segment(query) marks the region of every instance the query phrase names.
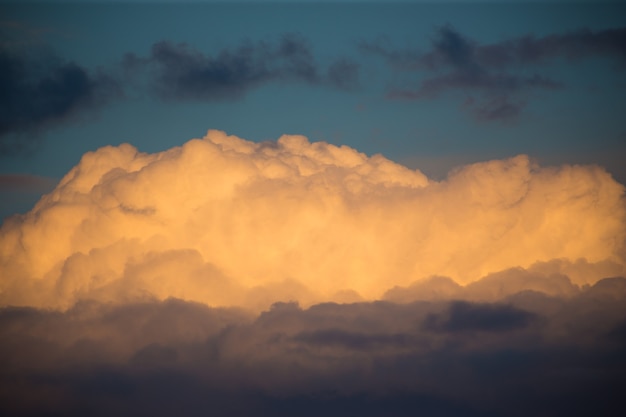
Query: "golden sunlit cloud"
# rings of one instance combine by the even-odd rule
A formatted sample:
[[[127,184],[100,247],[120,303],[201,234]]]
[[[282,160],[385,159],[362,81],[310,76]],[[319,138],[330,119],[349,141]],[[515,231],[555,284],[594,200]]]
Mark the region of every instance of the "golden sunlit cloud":
[[[441,183],[378,155],[370,157],[349,147],[309,141],[306,137],[285,135],[274,142],[255,143],[211,129],[206,136],[161,153],[145,154],[128,144],[91,151],[28,214],[8,218],[0,232],[1,305],[23,305],[66,309],[83,299],[117,302],[174,297],[219,306],[238,306],[262,310],[277,301],[298,300],[303,306],[325,301],[345,302],[386,298],[429,298],[435,284],[449,292],[464,284],[471,299],[493,299],[491,288],[533,289],[561,294],[607,277],[625,274],[626,210],[623,187],[599,166],[538,167],[524,155],[469,165],[453,172]],[[446,286],[432,276],[449,277]]]

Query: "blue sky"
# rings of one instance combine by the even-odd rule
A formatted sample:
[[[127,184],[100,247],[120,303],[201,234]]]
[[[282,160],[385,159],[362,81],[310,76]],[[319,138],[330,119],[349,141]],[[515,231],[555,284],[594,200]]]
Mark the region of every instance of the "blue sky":
[[[284,133],[303,134],[313,140],[348,145],[368,154],[379,153],[440,180],[455,165],[526,153],[543,164],[577,163],[602,165],[621,182],[626,181],[622,160],[626,152],[626,122],[623,117],[625,81],[625,8],[618,2],[600,5],[580,3],[475,2],[435,3],[411,2],[388,4],[350,2],[214,3],[91,2],[67,3],[52,1],[41,3],[1,3],[0,32],[6,68],[18,62],[25,66],[14,93],[3,98],[3,109],[21,109],[7,114],[1,138],[2,217],[29,209],[37,198],[76,163],[84,152],[109,144],[130,143],[147,152],[160,151],[204,135],[212,127],[252,140],[274,140]],[[31,88],[46,79],[46,70],[53,79],[72,66],[86,83],[82,92],[65,83],[52,93],[37,92]],[[167,89],[194,71],[199,73],[210,68],[221,68],[223,78],[209,71],[178,91]],[[189,66],[184,69],[156,53],[181,53]],[[27,104],[43,99],[45,107],[19,121],[18,113],[28,114]],[[497,47],[511,54],[506,63],[493,61]],[[521,43],[527,40],[536,57],[522,57]],[[275,56],[290,43],[295,55]],[[235,65],[250,50],[246,69]],[[260,72],[269,61],[276,68]]]

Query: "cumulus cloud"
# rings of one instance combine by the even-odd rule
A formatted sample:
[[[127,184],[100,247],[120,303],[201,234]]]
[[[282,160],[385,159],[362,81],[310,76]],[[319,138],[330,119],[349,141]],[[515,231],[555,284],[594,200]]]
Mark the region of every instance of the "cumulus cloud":
[[[148,57],[141,57],[129,52],[124,58],[123,66],[131,73],[149,68],[152,81],[149,88],[162,98],[172,100],[214,100],[238,98],[254,88],[272,81],[292,81],[315,85],[326,85],[330,87],[346,90],[355,89],[358,83],[358,64],[345,58],[335,61],[324,71],[317,62],[309,43],[301,36],[294,34],[285,34],[276,42],[244,42],[238,48],[224,49],[214,55],[206,55],[185,44],[175,44],[165,41],[155,43]]]
[[[89,152],[30,212],[7,219],[0,232],[0,413],[10,415],[83,415],[87,414],[261,416],[322,415],[490,415],[497,416],[606,413],[621,400],[626,315],[624,265],[625,212],[623,187],[597,166],[538,167],[524,156],[465,166],[439,183],[376,154],[370,157],[348,147],[309,142],[304,136],[284,135],[276,141],[255,143],[214,130],[203,138],[157,154],[142,153],[129,144]]]
[[[430,50],[423,52],[411,50],[398,50],[382,42],[363,42],[360,46],[362,51],[383,57],[390,65],[398,70],[433,73],[420,81],[417,87],[403,87],[391,89],[388,94],[389,98],[411,100],[433,98],[449,91],[462,91],[468,94],[478,93],[478,97],[470,96],[463,105],[479,120],[504,120],[516,118],[526,103],[519,97],[523,91],[544,90],[558,90],[565,86],[559,81],[538,73],[527,74],[528,69],[559,60],[575,61],[599,57],[608,57],[623,66],[626,47],[626,29],[622,28],[593,31],[586,29],[560,34],[555,34],[538,37],[530,35],[505,40],[490,44],[480,44],[458,32],[452,26],[448,25],[439,29],[433,38]]]
[[[117,81],[101,72],[90,71],[74,62],[65,61],[51,53],[44,53],[17,49],[4,45],[0,45],[0,89],[3,93],[0,97],[0,155],[33,150],[37,143],[36,137],[31,134],[42,128],[62,122],[101,105],[112,96],[122,93]]]
[[[464,166],[439,183],[379,155],[369,157],[349,147],[309,142],[304,136],[286,135],[273,142],[256,143],[210,130],[206,136],[160,153],[143,154],[129,144],[89,152],[29,213],[7,219],[0,232],[1,304],[67,309],[80,300],[119,302],[174,297],[215,306],[237,306],[260,311],[275,302],[295,300],[306,306],[319,302],[388,299],[402,302],[458,297],[472,301],[494,301],[527,289],[557,296],[572,296],[582,287],[609,276],[624,276],[624,238],[626,234],[624,188],[599,166],[539,167],[524,156]]]

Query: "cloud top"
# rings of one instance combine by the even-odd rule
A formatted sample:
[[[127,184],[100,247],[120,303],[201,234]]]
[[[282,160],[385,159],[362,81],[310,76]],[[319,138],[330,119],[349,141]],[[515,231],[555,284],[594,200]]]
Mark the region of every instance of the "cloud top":
[[[296,300],[306,305],[322,301],[371,300],[394,295],[402,300],[414,299],[410,289],[432,275],[450,277],[452,284],[440,285],[443,291],[456,291],[454,286],[482,282],[466,289],[470,300],[489,300],[527,289],[562,295],[605,277],[624,275],[625,206],[622,186],[599,166],[538,167],[525,156],[470,165],[451,173],[444,182],[431,181],[418,170],[411,170],[379,155],[369,157],[349,147],[310,141],[301,135],[286,135],[272,142],[255,143],[211,129],[207,135],[161,153],[145,154],[127,144],[87,153],[50,194],[43,197],[29,213],[6,220],[0,235],[2,279],[1,304],[66,308],[83,299],[114,301],[175,297],[218,306],[239,306],[261,310],[276,301]]]

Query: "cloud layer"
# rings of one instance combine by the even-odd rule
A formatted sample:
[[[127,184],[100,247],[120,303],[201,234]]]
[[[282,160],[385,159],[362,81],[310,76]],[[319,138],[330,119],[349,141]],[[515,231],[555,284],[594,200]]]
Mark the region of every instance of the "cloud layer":
[[[360,46],[362,51],[383,57],[393,68],[427,75],[412,86],[393,87],[388,93],[390,99],[408,99],[412,100],[433,98],[449,91],[460,91],[470,95],[463,105],[479,120],[502,120],[515,118],[524,107],[524,95],[534,90],[557,90],[565,87],[562,83],[538,72],[542,65],[559,61],[573,62],[578,60],[602,57],[610,58],[623,69],[626,46],[626,28],[618,28],[594,31],[587,29],[539,37],[528,35],[489,44],[480,44],[458,32],[452,26],[448,25],[439,29],[433,38],[430,50],[423,52],[412,50],[399,50],[379,42],[363,42]]]
[[[469,302],[447,302],[320,304],[305,310],[294,303],[280,303],[256,317],[235,309],[215,308],[174,299],[116,305],[82,302],[63,313],[31,308],[0,308],[0,400],[0,412],[12,415],[169,415],[173,414],[230,416],[355,415],[373,416],[446,415],[488,416],[608,414],[619,406],[626,373],[623,354],[626,343],[625,279],[605,279],[572,298],[559,298],[528,291],[492,304]]]
[[[624,241],[626,229],[623,187],[601,168],[593,166],[538,167],[524,155],[465,166],[438,183],[378,155],[370,157],[345,146],[309,142],[305,137],[285,135],[275,142],[254,143],[217,131],[209,131],[207,136],[158,154],[144,154],[127,144],[87,153],[50,194],[43,197],[30,213],[6,220],[0,235],[2,278],[0,304],[68,308],[79,300],[122,301],[175,297],[213,305],[263,309],[277,301],[297,300],[305,306],[324,301],[374,300],[383,297],[400,300],[426,299],[438,291],[470,300],[492,300],[526,289],[557,295],[570,295],[604,277],[624,275]]]

